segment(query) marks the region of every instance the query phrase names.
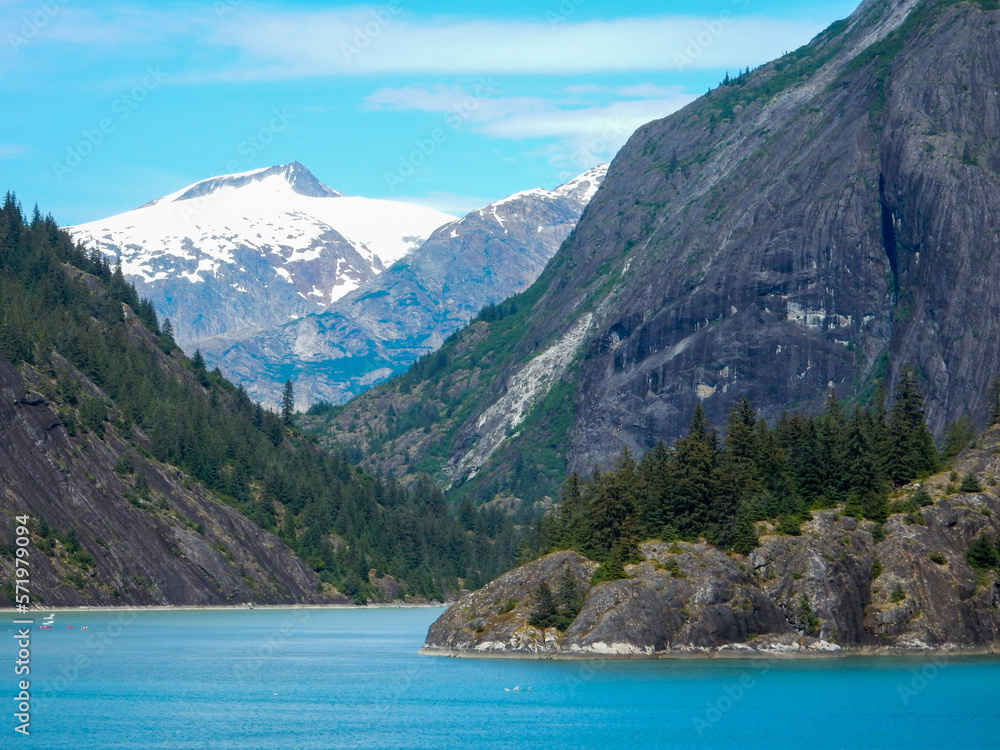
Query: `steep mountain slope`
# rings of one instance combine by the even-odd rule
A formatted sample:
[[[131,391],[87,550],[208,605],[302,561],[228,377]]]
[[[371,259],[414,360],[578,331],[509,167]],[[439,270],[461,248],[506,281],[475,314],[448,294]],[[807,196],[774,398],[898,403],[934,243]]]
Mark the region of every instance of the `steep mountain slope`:
[[[438,228],[420,248],[411,252],[380,275],[331,304],[326,311],[237,341],[224,335],[201,343],[206,357],[236,382],[243,383],[251,395],[268,403],[279,403],[284,380],[294,378],[299,406],[305,408],[319,400],[339,402],[408,367],[418,357],[436,349],[487,304],[495,303],[529,287],[565,240],[605,176],[607,165],[594,168],[552,191],[537,189],[517,193]]]
[[[285,544],[221,503],[175,468],[132,454],[133,448],[109,425],[103,439],[74,440],[66,430],[66,413],[34,388],[48,389],[46,379],[33,370],[26,379],[0,353],[0,422],[4,431],[0,449],[0,484],[4,498],[5,545],[0,561],[4,582],[0,596],[13,603],[13,517],[28,513],[38,532],[30,559],[32,603],[53,606],[135,604],[187,604],[348,602],[333,589],[316,592],[321,581]],[[80,377],[84,397],[102,398],[100,390]],[[54,366],[71,377],[76,374],[67,361],[57,359]],[[115,470],[124,456],[129,456],[129,472]],[[141,482],[143,494],[135,492]]]
[[[480,321],[462,332],[412,375],[364,395],[329,420],[331,439],[377,448],[369,464],[402,473],[417,465],[456,485],[475,479],[471,489],[485,499],[496,491],[536,493],[538,485],[606,461],[626,444],[638,453],[681,434],[694,405],[701,403],[715,424],[746,394],[771,418],[787,408],[815,409],[832,386],[839,398],[865,401],[883,379],[890,390],[907,362],[923,377],[930,425],[938,435],[957,416],[981,413],[987,385],[1000,369],[1000,142],[996,139],[1000,117],[1000,15],[993,0],[866,0],[849,19],[836,23],[803,48],[719,88],[671,117],[643,126],[620,152],[577,228],[534,286],[516,301],[517,311],[499,321]],[[435,414],[414,430],[383,414]]]
[[[170,336],[160,332],[154,309],[96,251],[87,257],[50,217],[26,220],[9,192],[0,211],[0,607],[15,593],[15,517],[29,515],[31,599],[36,605],[133,604],[287,603],[313,601],[360,601],[402,598],[442,598],[466,585],[475,585],[513,564],[515,538],[510,523],[499,514],[464,508],[460,520],[450,513],[439,489],[426,482],[407,490],[358,470],[341,455],[326,454],[215,371],[209,373],[200,358],[185,359]]]
[[[423,242],[439,226],[455,217],[412,204],[345,196],[327,187],[298,162],[207,179],[123,214],[68,229],[76,239],[122,262],[123,271],[140,293],[152,300],[160,316],[171,319],[178,342],[192,353],[202,338],[232,331],[282,323],[326,308],[331,302],[382,272],[387,266]]]

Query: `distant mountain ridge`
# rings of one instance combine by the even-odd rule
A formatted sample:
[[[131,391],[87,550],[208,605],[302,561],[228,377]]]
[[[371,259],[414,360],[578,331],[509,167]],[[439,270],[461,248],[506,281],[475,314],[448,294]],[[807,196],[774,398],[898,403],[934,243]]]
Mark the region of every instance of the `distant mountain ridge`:
[[[75,239],[121,261],[124,274],[154,305],[161,317],[170,318],[179,344],[192,353],[204,337],[274,325],[325,309],[332,302],[380,273],[393,262],[421,244],[437,227],[455,217],[414,204],[346,196],[328,187],[298,162],[205,179],[121,215],[68,228]]]
[[[318,400],[341,402],[374,384],[406,369],[416,359],[437,349],[448,336],[472,319],[485,305],[496,303],[530,286],[575,226],[605,177],[607,166],[601,164],[553,190],[533,189],[513,194],[438,228],[423,245],[407,254],[384,272],[333,302],[325,311],[249,336],[222,335],[201,342],[206,357],[258,399],[271,403],[279,402],[283,382],[288,378],[295,380],[297,403],[303,409]]]

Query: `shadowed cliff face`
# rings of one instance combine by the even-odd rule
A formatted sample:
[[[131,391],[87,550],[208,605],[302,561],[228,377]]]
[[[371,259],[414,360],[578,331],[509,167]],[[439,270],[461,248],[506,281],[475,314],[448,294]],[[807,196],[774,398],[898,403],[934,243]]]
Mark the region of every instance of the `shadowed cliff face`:
[[[34,531],[29,549],[31,603],[44,606],[188,604],[195,605],[258,603],[347,602],[333,588],[317,594],[317,575],[291,553],[285,544],[231,509],[216,502],[201,487],[174,468],[133,455],[133,472],[120,471],[119,458],[133,452],[110,423],[103,438],[79,429],[71,438],[54,404],[41,394],[47,378],[27,367],[27,379],[0,354],[0,521],[4,528],[4,552],[0,557],[0,584],[15,580],[10,532],[15,528],[14,516],[29,514]],[[74,370],[86,396],[101,395],[98,389]],[[50,529],[45,537],[37,532],[42,518]],[[74,531],[79,550],[66,537]],[[59,357],[58,368],[72,367]],[[149,491],[138,489],[144,479]],[[6,584],[0,602],[8,593]]]
[[[988,382],[998,369],[1000,300],[993,281],[1000,263],[1000,185],[998,158],[1000,12],[985,12],[972,5],[923,2],[880,46],[848,63],[874,27],[885,33],[888,22],[871,25],[871,18],[906,3],[866,4],[842,33],[817,40],[809,54],[815,59],[834,55],[803,84],[739,110],[739,83],[719,89],[678,116],[642,128],[620,155],[566,253],[565,269],[581,282],[575,291],[554,291],[539,304],[559,306],[593,287],[591,266],[608,261],[623,280],[601,299],[582,370],[580,419],[573,436],[576,468],[609,455],[608,434],[620,431],[621,441],[640,449],[681,434],[694,404],[701,402],[716,423],[745,394],[771,418],[790,406],[817,405],[831,384],[845,398],[863,393],[887,367],[890,382],[908,361],[927,379],[928,417],[936,432],[967,411],[981,410]],[[754,73],[743,86],[755,86]]]
[[[573,403],[566,468],[587,471],[628,445],[635,454],[682,434],[698,402],[715,424],[745,395],[771,420],[788,408],[816,409],[832,386],[839,398],[865,400],[885,375],[889,390],[906,362],[916,367],[924,382],[929,423],[938,435],[953,418],[981,413],[988,384],[1000,368],[1000,170],[1000,94],[1000,11],[951,0],[871,0],[800,50],[719,88],[671,117],[641,127],[619,154],[581,222],[535,286],[531,311],[496,347],[510,353],[479,374],[476,408],[460,424],[444,425],[453,466],[483,439],[480,416],[500,401],[526,362],[592,315],[569,375]],[[496,478],[535,438],[528,427],[495,452],[494,463],[475,478],[479,484]],[[444,380],[427,384],[426,393],[453,387]],[[368,406],[363,399],[348,410],[361,415]]]
[[[648,542],[640,546],[644,562],[626,567],[627,579],[589,586],[596,563],[574,552],[557,552],[508,573],[482,589],[459,600],[430,627],[424,653],[470,655],[651,657],[689,653],[834,653],[845,650],[927,651],[1000,650],[1000,587],[996,572],[971,569],[965,552],[978,537],[996,540],[1000,524],[1000,498],[995,490],[1000,460],[994,452],[1000,441],[1000,428],[994,428],[955,469],[974,474],[990,489],[977,493],[954,493],[947,473],[923,481],[934,503],[915,513],[892,515],[878,534],[874,523],[846,517],[833,510],[820,511],[802,527],[802,536],[778,535],[762,524],[761,545],[747,556],[725,554],[705,544]],[[544,580],[554,592],[562,585],[568,568],[585,599],[579,613],[566,630],[533,627],[529,621],[539,604],[539,584]],[[919,484],[903,490],[912,494]]]

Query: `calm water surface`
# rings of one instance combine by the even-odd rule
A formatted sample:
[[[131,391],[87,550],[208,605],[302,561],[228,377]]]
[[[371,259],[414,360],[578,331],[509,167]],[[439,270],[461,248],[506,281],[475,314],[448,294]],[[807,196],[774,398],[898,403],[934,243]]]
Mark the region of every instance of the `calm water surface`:
[[[887,749],[1000,748],[1000,660],[989,658],[924,659],[857,658],[813,661],[526,662],[422,657],[416,653],[439,609],[57,613],[53,630],[32,630],[32,713],[29,739],[13,733],[14,649],[10,631],[0,652],[4,708],[0,748],[95,749],[130,748],[287,750],[341,748],[809,748]],[[0,630],[11,629],[12,616],[4,612]]]

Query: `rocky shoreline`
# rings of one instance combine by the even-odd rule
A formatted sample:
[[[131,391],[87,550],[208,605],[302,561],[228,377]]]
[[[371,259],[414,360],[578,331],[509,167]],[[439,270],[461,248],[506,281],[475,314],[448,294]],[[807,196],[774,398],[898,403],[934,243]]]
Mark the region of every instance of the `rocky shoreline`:
[[[627,578],[590,585],[598,563],[572,551],[555,552],[514,570],[454,603],[431,627],[421,653],[440,656],[533,658],[818,657],[863,655],[946,654],[991,654],[1000,652],[1000,586],[996,570],[975,570],[965,553],[980,536],[995,540],[1000,529],[1000,495],[994,490],[999,460],[990,449],[964,460],[961,469],[985,477],[987,492],[957,493],[948,474],[930,478],[923,483],[932,503],[918,510],[893,514],[883,525],[850,517],[835,509],[816,511],[797,537],[776,533],[769,527],[761,528],[761,545],[746,556],[723,552],[705,543],[649,541],[640,545],[641,563],[626,566]],[[572,580],[583,602],[564,627],[534,627],[530,621],[538,611],[541,583],[554,590]],[[904,501],[921,487],[915,485],[902,490],[895,499]]]
[[[605,660],[625,661],[636,660],[698,660],[703,659],[764,660],[837,659],[856,657],[863,658],[919,657],[956,658],[1000,655],[1000,647],[964,649],[931,648],[923,649],[903,649],[872,647],[859,648],[813,649],[806,647],[773,650],[758,648],[723,647],[718,649],[665,651],[648,654],[605,654],[580,652],[568,653],[544,653],[532,654],[501,652],[473,652],[424,646],[419,651],[419,655],[443,658],[582,661]]]

